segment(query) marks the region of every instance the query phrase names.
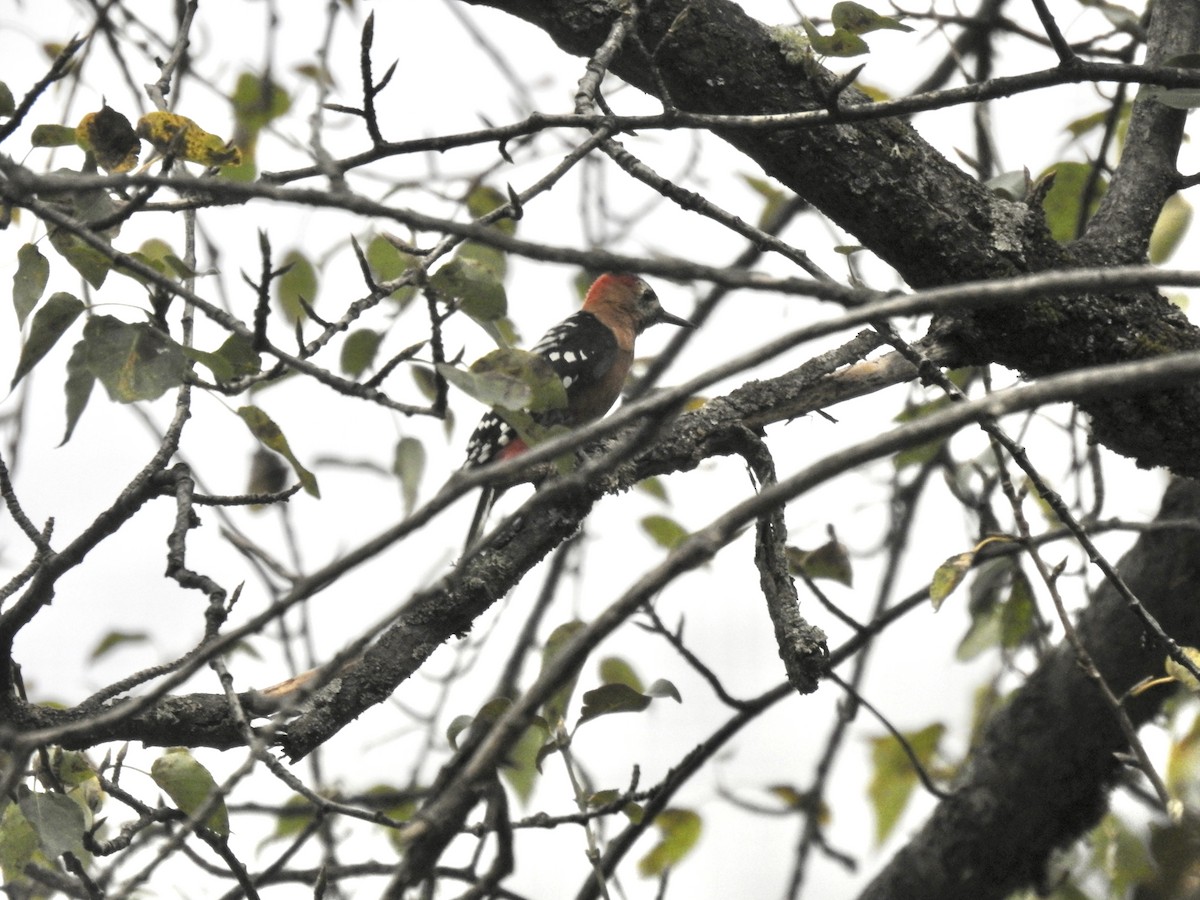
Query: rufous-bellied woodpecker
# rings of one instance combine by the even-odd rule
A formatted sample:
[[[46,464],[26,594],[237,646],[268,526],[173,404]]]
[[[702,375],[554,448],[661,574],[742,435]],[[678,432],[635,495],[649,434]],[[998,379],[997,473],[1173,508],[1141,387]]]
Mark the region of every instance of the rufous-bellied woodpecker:
[[[559,425],[578,428],[603,416],[619,397],[634,358],[635,340],[647,328],[660,322],[690,328],[692,323],[664,311],[653,289],[641,277],[626,273],[607,273],[596,279],[587,292],[582,308],[550,329],[531,350],[547,361],[564,385],[567,400],[566,407],[533,414],[540,427]],[[482,417],[467,444],[465,470],[512,458],[529,449],[517,430],[493,410]],[[479,537],[497,490],[484,486],[466,545],[472,547]]]

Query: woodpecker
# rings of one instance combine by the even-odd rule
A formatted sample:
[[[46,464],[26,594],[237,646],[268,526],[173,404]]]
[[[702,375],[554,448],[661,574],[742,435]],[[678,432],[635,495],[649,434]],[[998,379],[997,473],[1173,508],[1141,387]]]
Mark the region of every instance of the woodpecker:
[[[618,399],[634,358],[635,338],[651,325],[662,323],[691,328],[691,322],[664,311],[653,289],[640,277],[627,273],[606,273],[597,278],[588,291],[581,309],[550,329],[531,350],[546,360],[562,381],[567,397],[567,407],[535,414],[534,419],[542,426],[564,425],[577,428],[602,417]],[[482,417],[467,444],[465,470],[517,457],[529,448],[514,428],[493,410]],[[467,548],[475,544],[498,491],[484,486],[468,537]]]

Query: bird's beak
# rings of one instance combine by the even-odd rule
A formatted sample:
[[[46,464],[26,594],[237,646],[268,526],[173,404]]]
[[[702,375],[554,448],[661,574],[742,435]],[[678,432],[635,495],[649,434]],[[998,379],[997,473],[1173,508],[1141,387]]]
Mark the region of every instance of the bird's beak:
[[[656,319],[656,323],[672,324],[680,327],[691,328],[695,327],[691,322],[681,317],[679,317],[662,310]]]

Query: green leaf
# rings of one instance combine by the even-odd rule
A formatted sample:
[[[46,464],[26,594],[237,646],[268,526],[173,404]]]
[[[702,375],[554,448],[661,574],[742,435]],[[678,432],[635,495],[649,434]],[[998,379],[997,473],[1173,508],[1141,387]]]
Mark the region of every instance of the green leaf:
[[[219,384],[231,381],[234,376],[233,369],[225,359],[215,352],[204,351],[194,347],[185,347],[181,348],[186,357],[207,367],[210,371],[215,381]]]
[[[1007,649],[1014,649],[1030,640],[1036,631],[1036,600],[1029,578],[1019,568],[1014,572],[1012,586],[1008,598],[1001,606],[1001,645]]]
[[[1096,112],[1083,116],[1068,123],[1065,128],[1075,139],[1089,132],[1106,127],[1111,115],[1111,109],[1106,105],[1104,108]],[[1116,135],[1119,147],[1123,144],[1128,128],[1129,119],[1132,111],[1132,101],[1126,100],[1119,109],[1116,120]]]
[[[194,277],[196,273],[182,261],[166,241],[156,238],[152,238],[145,241],[131,256],[143,262],[164,276],[177,279],[181,278]],[[144,283],[147,279],[137,273],[121,271],[126,274]]]
[[[507,256],[503,251],[485,244],[471,241],[467,241],[460,245],[455,254],[455,258],[470,262],[481,266],[490,272],[496,281],[502,282],[507,273]]]
[[[868,794],[872,802],[876,818],[876,842],[881,845],[890,834],[904,810],[919,779],[905,750],[895,737],[888,735],[872,739],[872,756],[873,772],[868,788]],[[924,768],[928,769],[946,727],[940,723],[935,723],[915,732],[908,732],[903,735],[914,755]]]
[[[897,18],[880,15],[867,7],[851,0],[844,0],[835,3],[831,11],[831,21],[836,30],[849,32],[853,34],[861,34],[883,29],[913,32],[913,28],[900,22]]]
[[[962,661],[969,661],[1000,645],[1002,626],[1000,620],[999,607],[997,606],[973,618],[970,626],[956,649],[956,658]]]
[[[293,66],[292,70],[303,77],[308,79],[321,86],[328,87],[335,87],[335,82],[331,73],[323,66],[316,63],[301,63]]]
[[[1144,41],[1145,37],[1141,24],[1141,15],[1133,10],[1108,0],[1080,0],[1081,5],[1098,9],[1114,28]]]
[[[8,803],[0,816],[0,872],[6,885],[29,883],[30,879],[24,873],[25,868],[31,861],[49,866],[49,861],[42,852],[37,833],[16,803]],[[17,791],[27,791],[28,787],[20,786]]]
[[[357,379],[372,366],[384,335],[374,330],[363,328],[354,331],[347,335],[341,349],[340,365],[343,372],[353,379]]]
[[[279,427],[264,411],[255,406],[242,406],[236,412],[243,420],[254,436],[266,447],[282,456],[291,464],[306,492],[315,497],[321,497],[315,475],[301,464],[291,449],[289,443]]]
[[[776,784],[768,787],[768,792],[777,799],[788,809],[803,809],[808,795],[791,784]]]
[[[660,546],[671,551],[689,537],[689,532],[677,521],[667,516],[655,514],[644,517],[641,521],[641,526],[644,532],[649,536]]]
[[[297,322],[306,315],[301,300],[311,306],[315,305],[318,283],[316,269],[306,256],[298,250],[293,249],[284,256],[282,267],[287,270],[274,281],[274,296],[289,322]]]
[[[911,446],[898,452],[892,461],[897,470],[913,465],[922,465],[934,459],[946,443],[945,438]],[[907,406],[893,418],[896,423],[903,423],[918,420],[928,416],[944,408],[954,401],[944,396],[928,402]]]
[[[75,346],[67,363],[67,378],[65,386],[66,406],[66,427],[60,446],[68,442],[90,398],[96,379],[88,364],[88,346],[84,340],[80,340]]]
[[[668,495],[663,480],[656,476],[652,476],[637,483],[635,487],[652,497],[663,502],[669,502]]]
[[[231,141],[232,145],[240,151],[241,161],[235,165],[228,165],[221,167],[218,171],[219,177],[235,182],[246,183],[254,181],[258,177],[257,152],[258,132],[248,132],[238,129]]]
[[[1189,228],[1193,213],[1191,204],[1179,193],[1171,195],[1164,204],[1150,238],[1149,253],[1150,263],[1157,265],[1163,264],[1172,256]]]
[[[1009,537],[1002,535],[990,535],[978,542],[972,550],[949,558],[941,564],[935,572],[929,592],[935,611],[939,608],[946,597],[957,588],[973,565],[975,557],[982,548],[991,543],[1011,541]]]
[[[466,714],[462,714],[455,717],[451,722],[447,728],[446,737],[449,744],[453,749],[458,749],[458,737],[474,723],[475,717]]]
[[[433,402],[437,396],[438,380],[433,370],[427,367],[419,365],[414,365],[409,368],[416,386],[427,401]]]
[[[671,682],[664,679],[657,680],[648,688],[643,689],[642,683],[630,664],[619,657],[606,657],[600,662],[599,671],[603,686],[583,694],[584,706],[579,719],[579,724],[605,714],[643,711],[655,698],[670,697],[682,703],[678,690]]]
[[[546,721],[539,716],[534,718],[510,751],[500,768],[500,773],[523,802],[528,800],[539,773],[539,763],[550,731]],[[465,715],[456,716],[447,728],[446,736],[451,747],[458,749],[460,736],[475,725],[486,726],[498,719],[511,705],[511,701],[504,697],[497,697],[487,702],[475,716]]]
[[[654,823],[660,834],[660,840],[638,863],[639,873],[644,877],[658,877],[682,861],[698,841],[702,831],[702,820],[698,814],[688,809],[668,808],[655,817]]]
[[[579,724],[603,715],[625,712],[639,712],[645,710],[652,703],[652,698],[643,694],[624,683],[605,684],[582,695],[583,705],[579,719]]]
[[[77,802],[64,794],[30,791],[22,785],[18,789],[20,810],[36,834],[40,845],[47,858],[54,859],[68,852],[81,854],[83,850],[83,834],[88,825],[83,811]]]
[[[316,817],[316,813],[311,801],[300,795],[293,795],[284,804],[276,819],[275,828],[271,835],[263,841],[263,844],[276,840],[294,838],[306,829]]]
[[[645,693],[652,698],[661,698],[668,697],[675,700],[678,703],[682,703],[682,698],[680,693],[676,686],[670,681],[665,679],[656,679],[650,686],[645,689]]]
[[[1183,900],[1195,884],[1197,855],[1197,825],[1193,811],[1190,807],[1184,811],[1180,821],[1152,822],[1149,827],[1149,847],[1154,866],[1154,876],[1141,885],[1132,895],[1141,900]]]
[[[1064,162],[1054,165],[1035,180],[1040,182],[1052,172],[1055,180],[1043,199],[1043,208],[1048,226],[1054,239],[1064,244],[1075,239],[1080,222],[1080,212],[1083,201],[1083,195],[1093,167],[1085,163]],[[1107,189],[1107,181],[1099,176],[1093,186],[1084,222],[1093,215]]]
[[[762,177],[746,174],[741,174],[741,179],[766,201],[758,218],[758,226],[762,227],[772,221],[786,201],[788,195],[771,181]]]
[[[76,787],[96,778],[96,770],[82,751],[65,750],[60,747],[55,747],[50,755],[50,766],[56,778],[66,787]]]
[[[365,251],[365,256],[372,275],[376,282],[389,282],[397,279],[416,264],[416,257],[403,252],[383,235],[379,234],[371,239]],[[402,307],[406,306],[416,294],[416,287],[412,285],[405,285],[392,292],[390,298]]]
[[[985,184],[988,189],[1002,198],[1021,203],[1027,197],[1032,186],[1030,175],[1026,169],[1008,171],[997,175],[987,180]]]
[[[959,660],[968,661],[993,648],[1013,649],[1030,640],[1036,629],[1035,600],[1029,580],[1020,567],[1010,560],[998,559],[986,563],[979,571],[971,587],[968,607],[972,620],[971,625],[955,652]],[[1008,592],[1003,599],[999,596],[1006,587]]]
[[[1166,88],[1156,85],[1145,85],[1142,90],[1142,95],[1151,98],[1168,107],[1175,109],[1192,109],[1200,107],[1200,89],[1194,88]]]
[[[26,374],[47,354],[85,308],[84,304],[77,298],[65,292],[59,292],[52,295],[40,309],[34,314],[29,336],[22,348],[15,372],[9,387],[15,387]]]
[[[10,89],[4,82],[0,82],[0,117],[10,117],[15,113],[16,109],[15,101]]]
[[[85,243],[74,235],[62,229],[55,229],[48,232],[48,238],[51,245],[92,287],[98,289],[102,286],[113,266],[111,260],[100,251]]]
[[[853,576],[852,567],[846,547],[834,538],[810,552],[789,545],[786,549],[789,566],[793,572],[802,572],[812,579],[828,579],[852,588]]]
[[[485,185],[479,185],[473,189],[467,198],[467,205],[468,211],[472,217],[477,219],[509,203],[509,199],[504,193],[493,187]],[[506,235],[511,236],[515,234],[517,222],[508,216],[493,222],[489,226]]]
[[[95,661],[103,657],[113,650],[121,646],[129,644],[139,644],[147,642],[149,638],[148,634],[144,632],[110,631],[98,642],[90,655],[90,660]]]
[[[1165,779],[1170,795],[1184,800],[1189,806],[1193,806],[1200,791],[1200,717],[1195,717],[1186,732],[1171,742],[1165,773]]]
[[[601,681],[605,684],[624,684],[638,692],[642,692],[644,686],[630,664],[623,659],[616,657],[606,657],[600,663],[598,669]]]
[[[35,308],[45,289],[49,275],[49,262],[34,244],[27,243],[18,250],[18,268],[13,277],[13,301],[18,321],[18,327],[22,328],[30,312]]]
[[[598,808],[615,801],[621,796],[620,792],[615,789],[608,789],[599,791],[593,793],[586,798],[586,805],[590,808]]]
[[[1155,882],[1155,875],[1163,875],[1162,870],[1170,867],[1170,862],[1160,867],[1152,857],[1151,850],[1139,832],[1132,829],[1110,812],[1092,832],[1088,841],[1091,845],[1093,865],[1109,879],[1109,897],[1137,897],[1141,898],[1183,896],[1172,891],[1158,891],[1152,886],[1173,883],[1168,880]],[[1187,848],[1186,855],[1192,859],[1181,868],[1193,870],[1189,881],[1195,878],[1195,854],[1196,840],[1195,823],[1186,821],[1182,830],[1186,835],[1180,843]],[[1162,843],[1156,840],[1162,835],[1151,832],[1151,842]],[[1167,825],[1168,829],[1177,826]]]
[[[261,370],[261,357],[253,348],[253,339],[239,334],[234,334],[229,336],[216,351],[205,351],[190,347],[181,348],[187,357],[200,363],[208,368],[218,383],[228,383],[240,376],[255,374]]]
[[[538,354],[512,348],[501,348],[491,352],[473,363],[469,370],[463,370],[446,363],[437,364],[437,368],[446,380],[485,405],[510,409],[526,409],[535,412],[566,408],[567,402],[566,391],[550,363]]]
[[[945,440],[939,439],[910,447],[900,451],[893,457],[893,465],[898,470],[913,466],[918,466],[926,464],[936,458],[945,444]]]
[[[249,335],[231,334],[216,351],[216,355],[227,364],[232,371],[232,377],[254,375],[261,371],[261,356],[254,348],[252,339]]]
[[[929,594],[935,610],[939,609],[946,598],[960,585],[973,564],[975,556],[975,550],[954,555],[943,562],[936,570],[930,585]]]
[[[275,494],[284,490],[287,485],[288,467],[280,456],[260,445],[255,450],[251,457],[247,483],[247,493],[256,494]],[[253,510],[264,507],[252,507]]]
[[[76,129],[70,126],[54,124],[41,124],[34,127],[31,137],[31,143],[32,147],[52,148],[76,145]]]
[[[212,774],[183,747],[174,747],[169,749],[154,761],[151,767],[151,778],[171,799],[180,810],[190,816],[200,810],[218,789]],[[219,836],[227,837],[229,833],[229,820],[224,798],[218,800],[203,824]]]
[[[820,34],[808,19],[804,17],[802,24],[813,50],[822,56],[843,58],[861,55],[869,52],[869,45],[858,35],[844,29],[835,29],[834,33],[828,36]]]
[[[424,446],[416,437],[403,437],[398,442],[395,449],[393,464],[393,471],[400,481],[406,516],[415,507],[419,488],[426,461],[426,454]]]
[[[556,691],[545,703],[542,708],[542,715],[554,730],[565,719],[565,713],[578,678],[581,667],[577,666],[566,675]],[[542,671],[546,670],[573,638],[586,627],[582,621],[573,620],[556,627],[548,638],[542,652]]]
[[[70,195],[74,217],[80,222],[88,224],[112,217],[119,209],[113,197],[108,191],[98,189],[80,191]],[[110,239],[116,237],[120,231],[119,224],[95,232]],[[111,265],[107,257],[103,258]]]
[[[85,324],[83,338],[87,348],[86,363],[92,374],[102,382],[112,400],[124,403],[155,399],[183,383],[187,362],[181,347],[167,336],[147,323],[127,323],[113,317],[92,315]]]
[[[549,734],[545,720],[536,720],[525,729],[517,742],[510,750],[500,771],[501,775],[523,803],[528,802],[540,772],[540,764]]]
[[[430,279],[430,285],[445,297],[458,303],[460,309],[477,322],[482,324],[499,320],[507,314],[507,297],[502,281],[491,268],[474,259],[457,257],[440,268]]]
[[[270,78],[249,72],[243,72],[238,78],[231,99],[237,127],[242,130],[255,134],[272,121],[283,115],[290,109],[291,101],[289,95]]]

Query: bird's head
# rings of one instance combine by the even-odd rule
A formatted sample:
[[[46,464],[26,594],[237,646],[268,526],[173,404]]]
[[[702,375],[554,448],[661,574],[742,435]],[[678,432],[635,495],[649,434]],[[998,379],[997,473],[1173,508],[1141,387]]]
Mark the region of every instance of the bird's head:
[[[597,278],[587,293],[583,307],[585,311],[601,314],[601,318],[615,316],[626,322],[636,335],[651,326],[662,323],[691,328],[692,323],[663,309],[653,288],[639,276],[628,273],[606,273]]]

